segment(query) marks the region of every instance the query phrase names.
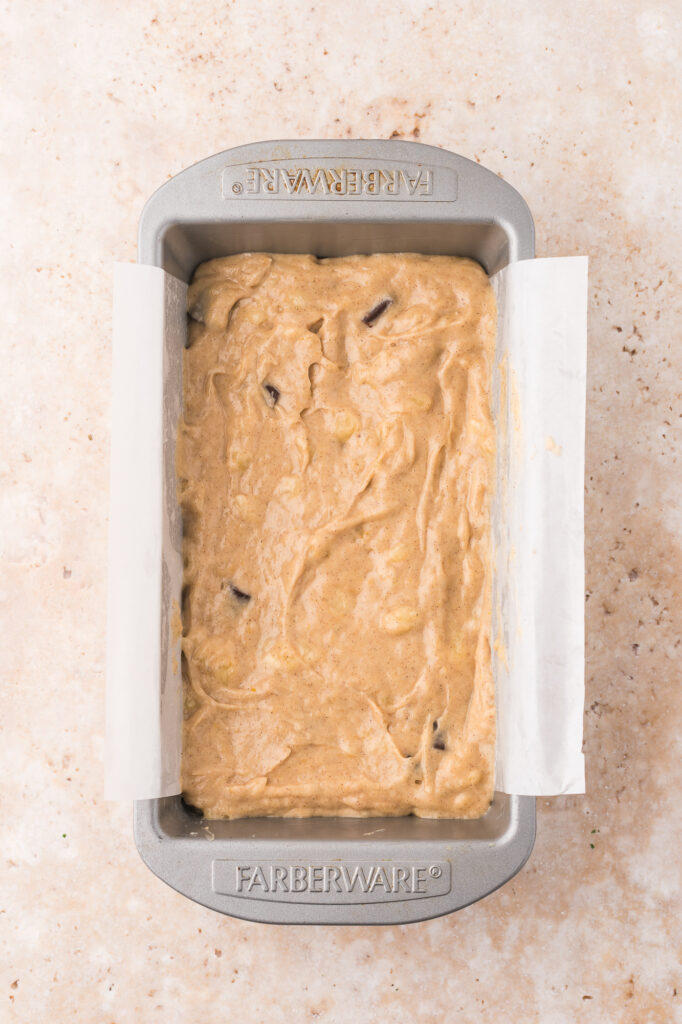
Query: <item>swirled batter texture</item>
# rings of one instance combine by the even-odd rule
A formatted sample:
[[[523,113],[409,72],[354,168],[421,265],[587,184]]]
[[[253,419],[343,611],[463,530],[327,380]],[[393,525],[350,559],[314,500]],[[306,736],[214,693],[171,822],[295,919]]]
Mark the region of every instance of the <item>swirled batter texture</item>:
[[[345,815],[479,816],[487,810],[493,793],[495,712],[490,655],[490,508],[495,438],[489,398],[496,318],[493,292],[484,271],[471,260],[397,253],[319,260],[311,256],[247,254],[201,264],[189,289],[190,338],[184,361],[184,416],[178,436],[179,493],[184,521],[183,663],[185,696],[183,787],[185,798],[209,817]]]

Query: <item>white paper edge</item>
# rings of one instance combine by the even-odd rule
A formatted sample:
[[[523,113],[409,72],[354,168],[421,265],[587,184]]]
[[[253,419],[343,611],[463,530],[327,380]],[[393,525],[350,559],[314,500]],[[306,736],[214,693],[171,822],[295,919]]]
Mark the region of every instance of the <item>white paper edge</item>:
[[[584,697],[584,466],[586,367],[587,257],[533,259],[509,265],[492,278],[498,301],[498,335],[492,399],[498,423],[497,494],[493,516],[494,567],[493,620],[493,667],[496,683],[497,720],[496,789],[509,794],[544,796],[585,792],[582,732]]]
[[[170,370],[177,372],[185,329],[186,285],[154,266],[115,264],[114,272],[108,602],[106,675],[105,799],[146,799],[180,793],[181,693],[179,638],[173,641],[170,625],[171,591],[180,587],[182,567],[179,537],[170,543],[174,495],[164,494],[164,479],[173,460],[174,436],[179,410],[164,396],[164,381]],[[169,422],[172,426],[171,451],[168,433]],[[174,490],[174,472],[170,482]]]

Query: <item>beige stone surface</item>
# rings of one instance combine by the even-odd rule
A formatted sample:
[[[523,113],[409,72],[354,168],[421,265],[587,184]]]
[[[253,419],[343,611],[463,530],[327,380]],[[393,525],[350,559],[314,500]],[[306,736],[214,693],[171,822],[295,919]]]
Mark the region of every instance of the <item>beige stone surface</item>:
[[[12,0],[3,6],[1,50],[3,368],[0,377],[0,500],[3,817],[0,913],[0,1019],[15,1022],[292,1022],[574,1022],[640,1024],[682,1020],[679,835],[681,486],[679,463],[682,357],[679,341],[679,118],[676,91],[681,13],[680,2],[471,2],[217,3]],[[152,877],[134,850],[129,808],[102,801],[103,708],[109,405],[111,263],[135,258],[136,221],[145,197],[171,174],[218,149],[268,137],[397,137],[444,146],[485,163],[525,193],[537,222],[538,255],[588,253],[591,258],[587,465],[587,694],[585,726],[588,796],[540,801],[537,846],[526,870],[499,892],[454,916],[402,928],[275,928],[228,920],[189,902]]]

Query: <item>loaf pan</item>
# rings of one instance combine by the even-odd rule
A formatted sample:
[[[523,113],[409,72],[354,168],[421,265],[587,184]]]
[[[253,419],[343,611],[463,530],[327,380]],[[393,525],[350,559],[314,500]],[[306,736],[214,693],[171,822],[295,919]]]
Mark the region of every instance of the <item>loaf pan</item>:
[[[259,143],[225,151],[184,170],[157,190],[145,205],[139,225],[138,262],[157,266],[187,282],[198,264],[211,258],[251,251],[311,253],[321,258],[381,252],[411,252],[472,257],[491,275],[510,262],[534,257],[534,230],[531,214],[520,195],[492,172],[451,152],[413,142],[359,141],[283,141]],[[190,899],[227,915],[265,923],[326,924],[403,924],[453,912],[491,893],[518,872],[531,853],[535,835],[535,798],[495,794],[491,808],[481,819],[347,818],[204,820],[186,807],[179,796],[135,802],[135,839],[142,859],[158,877]],[[176,503],[173,459],[164,459],[166,501]],[[166,396],[168,407],[177,408],[180,396]],[[175,504],[172,518],[181,521]]]

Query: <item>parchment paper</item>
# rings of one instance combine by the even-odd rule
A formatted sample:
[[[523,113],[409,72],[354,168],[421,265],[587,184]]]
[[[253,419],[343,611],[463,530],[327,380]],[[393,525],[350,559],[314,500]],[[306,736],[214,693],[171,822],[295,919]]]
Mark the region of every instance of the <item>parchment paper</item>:
[[[531,260],[510,265],[492,278],[498,301],[498,334],[492,398],[498,433],[497,484],[494,508],[493,660],[497,702],[496,788],[505,793],[544,795],[584,792],[582,718],[584,695],[584,539],[583,518],[587,259],[575,257]],[[105,795],[111,799],[140,799],[179,794],[182,705],[178,619],[182,580],[181,524],[175,496],[174,443],[181,406],[181,354],[186,334],[186,285],[153,266],[118,264],[114,276],[111,490],[108,606]]]
[[[493,382],[493,399],[498,427],[497,489],[494,512],[493,655],[497,705],[496,789],[522,795],[550,795],[584,792],[584,759],[581,751],[584,692],[584,463],[585,422],[587,258],[573,257],[529,260],[508,266],[492,278],[498,301],[497,356]]]
[[[114,278],[109,551],[108,588],[105,795],[108,799],[143,799],[179,793],[182,708],[179,637],[172,621],[175,601],[178,612],[182,584],[181,521],[175,497],[174,439],[181,408],[181,356],[186,337],[186,285],[153,266],[116,264]]]

